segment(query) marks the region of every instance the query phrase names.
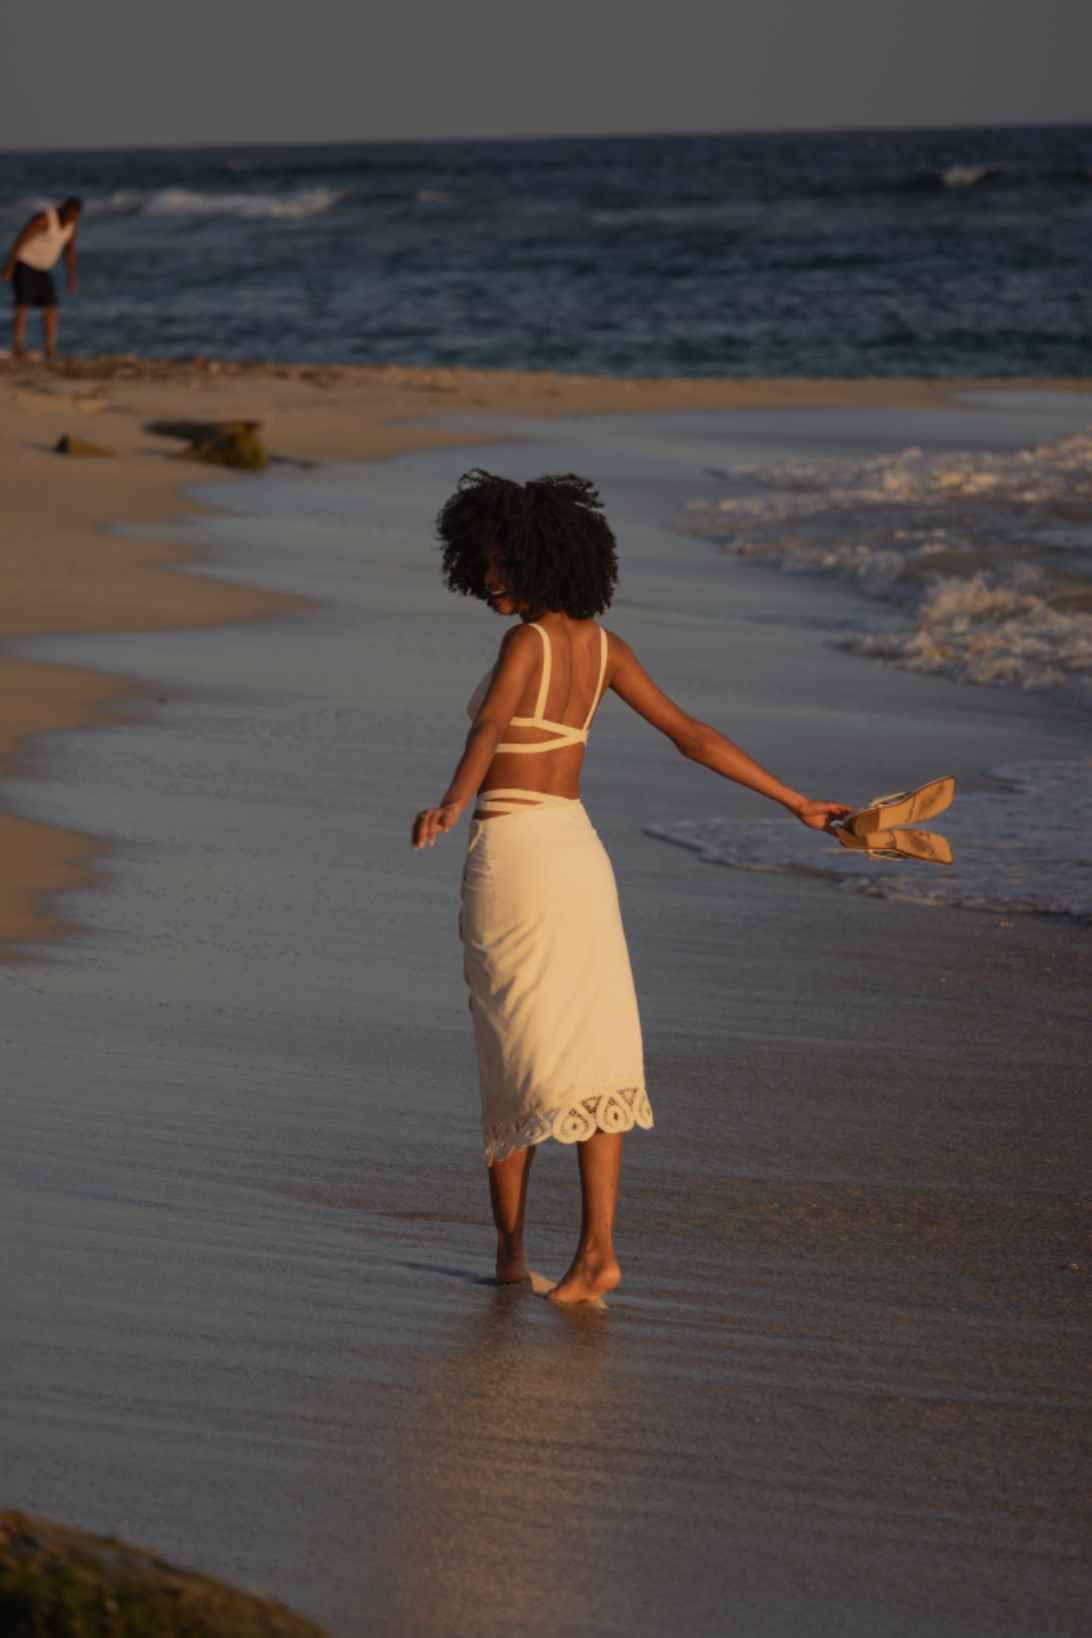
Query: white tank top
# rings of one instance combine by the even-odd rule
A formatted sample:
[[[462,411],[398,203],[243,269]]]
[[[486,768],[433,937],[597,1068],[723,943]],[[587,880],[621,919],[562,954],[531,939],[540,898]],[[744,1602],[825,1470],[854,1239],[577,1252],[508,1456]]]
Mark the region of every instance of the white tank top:
[[[75,221],[61,226],[56,208],[46,210],[47,226],[27,242],[19,252],[18,260],[31,267],[41,271],[47,271],[52,268],[75,232]]]

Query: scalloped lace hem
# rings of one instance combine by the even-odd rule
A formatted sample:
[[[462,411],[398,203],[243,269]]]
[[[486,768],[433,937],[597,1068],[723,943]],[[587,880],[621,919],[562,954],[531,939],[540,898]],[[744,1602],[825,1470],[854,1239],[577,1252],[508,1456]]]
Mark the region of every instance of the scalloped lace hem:
[[[491,1165],[494,1159],[503,1160],[519,1149],[532,1146],[551,1137],[564,1144],[587,1140],[597,1130],[625,1133],[636,1125],[650,1130],[654,1123],[650,1104],[643,1086],[596,1095],[553,1109],[541,1110],[510,1120],[483,1121],[486,1166]]]

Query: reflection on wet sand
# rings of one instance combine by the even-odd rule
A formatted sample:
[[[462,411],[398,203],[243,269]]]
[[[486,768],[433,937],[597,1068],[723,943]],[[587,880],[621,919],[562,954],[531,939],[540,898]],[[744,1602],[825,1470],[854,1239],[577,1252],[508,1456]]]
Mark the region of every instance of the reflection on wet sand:
[[[399,1459],[392,1469],[391,1510],[379,1556],[401,1570],[390,1600],[396,1629],[419,1632],[472,1632],[499,1629],[508,1621],[546,1631],[561,1631],[574,1604],[595,1602],[597,1585],[613,1561],[610,1445],[626,1434],[618,1413],[627,1384],[617,1379],[607,1312],[587,1309],[560,1312],[533,1292],[483,1287],[472,1313],[453,1325],[436,1357],[418,1365],[406,1385],[406,1403],[414,1412],[399,1441]]]

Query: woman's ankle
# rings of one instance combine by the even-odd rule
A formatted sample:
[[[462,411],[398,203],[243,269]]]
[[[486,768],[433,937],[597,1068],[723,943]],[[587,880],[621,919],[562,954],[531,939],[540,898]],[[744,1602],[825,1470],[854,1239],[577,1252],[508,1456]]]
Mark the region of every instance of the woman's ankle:
[[[498,1233],[496,1260],[496,1273],[499,1280],[514,1280],[526,1277],[527,1269],[525,1249],[522,1236],[517,1236]]]
[[[578,1243],[573,1264],[584,1261],[595,1262],[615,1262],[616,1260],[611,1233],[582,1236]]]

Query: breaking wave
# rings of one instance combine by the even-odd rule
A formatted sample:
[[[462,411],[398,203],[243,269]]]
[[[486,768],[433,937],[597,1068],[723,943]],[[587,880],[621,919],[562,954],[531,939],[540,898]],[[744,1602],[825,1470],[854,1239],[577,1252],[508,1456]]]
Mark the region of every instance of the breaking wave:
[[[720,502],[692,501],[674,527],[714,541],[726,553],[752,557],[788,572],[816,573],[845,579],[866,597],[901,605],[911,619],[902,629],[846,634],[836,644],[884,664],[979,685],[1016,687],[1092,711],[1092,432],[1083,432],[1051,445],[1003,453],[925,453],[917,449],[868,460],[737,467],[723,475],[730,491]]]
[[[953,189],[970,188],[991,175],[997,174],[1001,167],[995,163],[984,163],[976,165],[954,165],[947,168],[941,173],[941,179],[945,186]]]
[[[962,683],[1014,687],[1051,694],[1063,702],[1092,712],[1092,614],[1067,614],[1049,605],[1042,597],[991,585],[989,576],[977,573],[970,580],[940,579],[927,589],[913,626],[897,633],[851,634],[840,639],[838,646],[914,672],[945,675]]]
[[[247,220],[273,219],[300,220],[327,214],[348,197],[353,190],[319,186],[281,193],[235,192],[228,193],[198,191],[175,187],[155,190],[120,190],[105,198],[88,200],[85,208],[88,216],[224,216]],[[38,208],[53,201],[34,201]]]
[[[644,833],[697,852],[701,860],[749,871],[804,875],[827,880],[840,891],[921,904],[1007,914],[1049,914],[1070,917],[1092,925],[1092,765],[1092,761],[996,767],[986,772],[997,788],[957,794],[952,807],[932,823],[952,843],[954,862],[950,867],[874,860],[847,850],[825,833],[811,832],[784,816],[750,822],[717,818],[644,826]]]

